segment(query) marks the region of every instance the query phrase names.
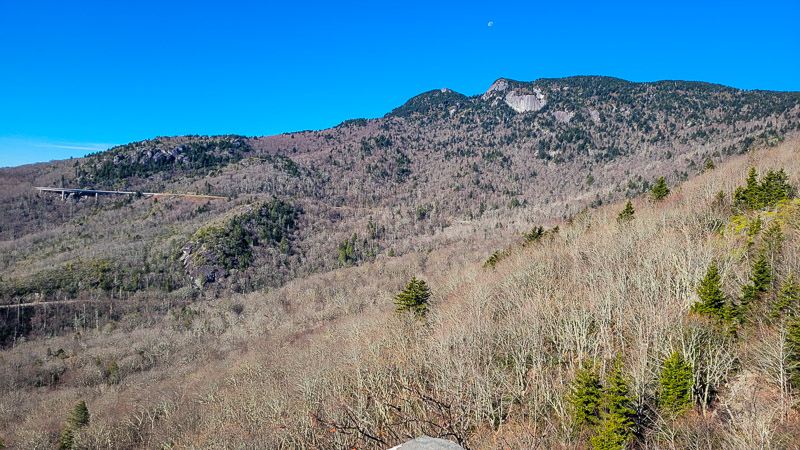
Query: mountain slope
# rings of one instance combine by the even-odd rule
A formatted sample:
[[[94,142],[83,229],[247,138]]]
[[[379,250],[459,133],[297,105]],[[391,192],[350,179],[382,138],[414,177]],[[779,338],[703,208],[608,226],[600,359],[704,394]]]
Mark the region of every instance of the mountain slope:
[[[0,180],[7,195],[1,199],[0,298],[3,303],[82,299],[152,302],[192,302],[195,298],[275,288],[294,278],[342,267],[494,236],[509,239],[538,225],[564,219],[586,208],[639,195],[661,175],[673,186],[700,172],[709,160],[716,163],[756,147],[770,146],[796,134],[800,125],[800,94],[741,90],[711,84],[674,81],[635,83],[607,77],[575,77],[522,82],[500,79],[483,95],[469,97],[447,90],[427,91],[381,118],[349,120],[332,129],[264,137],[222,136],[162,137],[118,147],[86,158],[1,170]],[[82,198],[64,203],[57,196],[33,193],[36,185],[120,189],[147,192],[197,192],[230,197],[201,203],[179,198]],[[257,243],[257,229],[245,232],[236,216],[277,199],[292,211],[294,228],[280,230],[281,240]],[[221,228],[214,236],[237,239],[222,242],[227,258],[190,252],[194,238]],[[2,340],[7,346],[20,333],[46,333],[40,311],[30,309],[26,327],[4,328]],[[72,319],[48,322],[50,327],[69,329]]]
[[[798,418],[790,409],[797,396],[784,381],[789,369],[779,365],[786,324],[795,319],[790,312],[770,317],[779,288],[797,267],[799,204],[795,199],[759,211],[741,210],[732,202],[738,187],[744,186],[751,166],[763,177],[769,170],[786,169],[789,184],[800,187],[799,143],[793,140],[776,148],[733,157],[720,166],[674,188],[663,202],[634,198],[635,215],[630,222],[616,220],[622,204],[606,205],[558,224],[560,231],[525,247],[510,239],[487,243],[495,248],[512,247],[493,269],[482,267],[485,242],[468,240],[431,252],[417,252],[311,276],[267,293],[238,294],[171,310],[162,316],[127,316],[98,327],[77,324],[82,337],[64,336],[24,343],[2,352],[4,425],[0,430],[11,446],[30,447],[52,444],[77,400],[85,399],[93,420],[75,435],[78,445],[134,448],[158,446],[235,447],[257,442],[267,447],[384,448],[421,433],[459,440],[467,447],[585,447],[594,429],[576,430],[565,398],[583,361],[594,361],[604,381],[614,358],[620,357],[637,413],[637,445],[691,447],[706,441],[723,448],[796,447]],[[770,248],[773,286],[747,313],[747,320],[729,330],[709,318],[691,313],[698,283],[713,259],[720,265],[726,298],[736,299],[751,275],[751,266],[763,248]],[[694,366],[695,407],[674,420],[662,414],[658,404],[661,365],[676,350]],[[425,278],[434,292],[426,322],[396,314],[393,297],[412,276]],[[775,223],[781,230],[780,246],[773,241]]]

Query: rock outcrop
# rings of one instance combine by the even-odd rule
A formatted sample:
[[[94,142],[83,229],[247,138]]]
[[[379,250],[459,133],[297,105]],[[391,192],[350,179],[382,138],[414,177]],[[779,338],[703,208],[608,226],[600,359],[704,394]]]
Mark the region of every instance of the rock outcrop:
[[[392,448],[389,450],[464,450],[463,447],[451,441],[442,439],[428,437],[424,435],[413,440]]]
[[[527,88],[511,88],[509,91],[510,85],[507,79],[497,79],[492,85],[482,96],[482,100],[489,100],[493,97],[500,96],[507,105],[519,113],[531,111],[537,111],[543,108],[547,103],[544,95],[540,89],[536,88],[531,89]],[[508,91],[504,96],[501,94]]]

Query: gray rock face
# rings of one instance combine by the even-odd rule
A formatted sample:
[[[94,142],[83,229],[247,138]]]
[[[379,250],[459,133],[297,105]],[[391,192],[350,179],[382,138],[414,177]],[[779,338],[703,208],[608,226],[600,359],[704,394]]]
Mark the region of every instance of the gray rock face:
[[[422,436],[413,440],[392,448],[391,450],[465,450],[461,446],[451,441],[442,439],[434,438],[427,436]]]
[[[499,79],[494,82],[490,88],[483,94],[482,99],[485,100],[489,99],[492,92],[501,92],[505,91],[508,87],[508,82],[503,79]]]
[[[542,92],[538,89],[533,89],[533,94],[526,94],[514,91],[508,93],[505,98],[505,102],[514,110],[519,113],[530,111],[537,111],[543,108],[546,104],[545,98]]]
[[[554,114],[555,120],[562,123],[567,123],[572,119],[575,114],[574,112],[560,111],[555,111]]]

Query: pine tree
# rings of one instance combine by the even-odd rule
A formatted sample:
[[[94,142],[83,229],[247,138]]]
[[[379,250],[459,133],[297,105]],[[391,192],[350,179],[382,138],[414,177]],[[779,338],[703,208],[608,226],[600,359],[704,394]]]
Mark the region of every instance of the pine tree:
[[[618,359],[614,364],[611,369],[608,380],[608,386],[604,391],[604,410],[610,416],[619,416],[621,423],[628,424],[629,428],[633,428],[633,422],[636,412],[632,409],[633,399],[630,395],[628,383],[623,371],[622,362]]]
[[[671,414],[679,414],[690,406],[692,401],[691,399],[693,383],[692,367],[688,364],[678,352],[673,352],[671,356],[665,361],[660,377],[661,390],[659,394],[659,403],[662,409]]]
[[[785,240],[785,237],[780,222],[776,220],[774,220],[764,233],[762,238],[763,246],[763,251],[774,257],[781,249]]]
[[[758,258],[753,265],[753,272],[751,278],[751,280],[757,292],[763,294],[769,290],[772,277],[772,271],[765,251],[761,251]]]
[[[74,431],[72,427],[67,427],[62,431],[59,443],[59,450],[68,450],[74,448],[74,437],[73,435]]]
[[[77,428],[83,427],[89,423],[90,417],[85,401],[80,401],[75,407],[71,416],[67,420],[68,425]]]
[[[603,391],[601,406],[601,416],[602,420],[599,433],[590,439],[594,449],[622,449],[633,437],[635,411],[631,407],[633,400],[630,396],[627,381],[623,373],[622,362],[618,358],[612,367],[607,381],[608,385]]]
[[[707,171],[715,169],[716,167],[711,156],[708,156],[705,161],[704,166],[704,171]]]
[[[740,187],[736,189],[734,196],[735,202],[738,206],[753,209],[759,209],[762,205],[761,187],[758,182],[756,169],[751,166],[746,183],[746,187],[744,188]]]
[[[725,296],[721,288],[721,283],[718,265],[714,259],[708,268],[705,276],[701,281],[697,288],[697,293],[701,300],[692,306],[692,311],[699,313],[697,314],[717,316],[720,320],[725,318]]]
[[[85,401],[80,401],[75,407],[72,414],[67,420],[67,427],[62,432],[59,442],[59,449],[72,449],[74,446],[74,432],[80,428],[81,428],[89,424],[90,416]]]
[[[635,212],[632,202],[629,199],[624,209],[619,213],[617,220],[620,223],[626,222],[632,220],[634,216]]]
[[[768,292],[772,278],[772,273],[771,268],[767,259],[766,252],[761,251],[758,258],[753,264],[752,269],[752,273],[750,277],[751,283],[742,287],[742,295],[740,302],[743,307],[746,307],[756,300],[760,299]]]
[[[584,362],[583,367],[577,371],[576,376],[568,396],[568,401],[572,408],[573,418],[576,425],[581,426],[583,425],[592,426],[597,424],[602,391],[599,377],[592,364],[588,362]]]
[[[794,317],[797,313],[800,306],[800,285],[795,277],[794,273],[791,273],[787,279],[782,283],[780,292],[778,293],[778,297],[771,314],[772,318],[778,318],[784,316]]]
[[[670,191],[666,184],[664,177],[660,177],[655,184],[652,189],[651,196],[652,200],[656,202],[662,200],[667,197],[670,193]]]
[[[770,169],[762,181],[761,188],[762,202],[764,206],[774,206],[780,201],[790,197],[792,193],[792,188],[788,183],[788,178],[783,169],[780,169],[777,173]]]
[[[589,438],[593,449],[598,450],[623,450],[632,436],[627,424],[622,421],[618,416],[612,416],[601,424],[598,434]]]
[[[398,313],[406,310],[411,311],[419,318],[423,318],[427,312],[427,308],[430,295],[430,290],[424,280],[418,280],[413,276],[411,280],[402,292],[395,296],[395,302],[398,306],[396,310]]]
[[[792,386],[796,389],[800,389],[800,319],[796,318],[789,325],[786,341],[789,352],[788,364],[789,380]]]
[[[782,168],[777,172],[770,169],[760,184],[757,179],[757,173],[754,167],[751,167],[746,182],[746,187],[740,187],[736,189],[734,197],[737,206],[744,208],[755,209],[760,209],[766,206],[774,206],[780,201],[788,198],[792,198],[794,194],[794,189],[788,182],[788,177]]]

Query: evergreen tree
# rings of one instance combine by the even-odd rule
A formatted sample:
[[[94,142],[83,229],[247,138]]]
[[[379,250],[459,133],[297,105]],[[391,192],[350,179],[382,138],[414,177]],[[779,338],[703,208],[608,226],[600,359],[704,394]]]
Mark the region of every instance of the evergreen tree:
[[[763,245],[763,251],[772,256],[773,257],[781,250],[785,237],[780,222],[774,219],[763,235],[762,239]]]
[[[669,189],[666,185],[664,177],[660,177],[652,188],[651,197],[653,201],[658,201],[662,200],[667,197],[670,193]]]
[[[772,277],[772,271],[765,251],[761,251],[757,259],[752,266],[752,270],[751,281],[757,293],[764,294],[769,290]]]
[[[395,296],[395,304],[399,306],[395,309],[398,313],[406,310],[411,311],[419,318],[423,318],[427,312],[427,308],[430,295],[430,290],[424,280],[418,280],[413,276],[411,280],[402,292]]]
[[[748,223],[748,230],[747,234],[751,237],[758,235],[761,230],[763,226],[763,221],[760,216],[761,215],[756,214],[756,217]]]
[[[635,212],[632,202],[629,199],[624,209],[619,213],[617,220],[620,223],[626,222],[632,220],[634,216]]]
[[[762,206],[761,199],[761,187],[758,182],[756,169],[751,166],[746,183],[746,187],[744,188],[740,187],[736,189],[734,196],[735,202],[738,206],[753,209],[758,209]]]
[[[626,423],[630,429],[634,426],[633,422],[636,412],[632,409],[633,399],[630,394],[628,383],[623,371],[623,367],[621,361],[617,359],[611,369],[608,380],[608,385],[604,391],[604,411],[610,416],[618,416],[621,423]]]
[[[62,432],[59,442],[59,449],[72,449],[74,446],[74,432],[80,428],[81,428],[89,424],[90,416],[85,401],[80,401],[75,407],[72,414],[67,420],[67,425]]]
[[[599,377],[592,364],[588,362],[584,362],[583,367],[577,371],[576,376],[568,396],[568,401],[572,408],[573,418],[576,425],[581,426],[583,425],[592,426],[597,424],[602,392]]]
[[[750,276],[751,283],[742,287],[742,295],[740,302],[743,307],[746,307],[756,300],[762,298],[768,291],[772,277],[771,269],[765,252],[761,251],[758,258],[753,264],[751,278]]]
[[[789,352],[788,364],[789,380],[792,386],[796,389],[800,389],[800,318],[795,318],[789,325],[786,341]]]
[[[722,291],[718,265],[714,259],[708,268],[705,276],[700,282],[697,288],[697,293],[701,300],[692,306],[692,311],[702,315],[710,315],[718,317],[720,319],[724,319],[726,315],[725,295]]]
[[[704,166],[704,171],[707,171],[715,169],[716,167],[711,156],[708,156],[705,161]]]
[[[61,436],[59,442],[59,450],[68,450],[74,448],[74,437],[73,435],[74,431],[72,427],[67,427],[62,430]]]
[[[671,414],[678,414],[691,406],[691,399],[693,383],[692,367],[688,364],[678,352],[673,352],[671,356],[665,361],[660,377],[661,390],[659,394],[659,403],[662,409]]]
[[[775,206],[779,201],[793,197],[794,193],[794,189],[788,182],[788,178],[783,169],[776,172],[772,170],[768,171],[760,184],[757,179],[757,173],[754,167],[751,167],[746,182],[746,187],[740,187],[736,189],[734,197],[736,205],[743,208],[756,209],[760,209],[766,206]]]
[[[762,181],[761,188],[762,202],[764,206],[774,206],[780,201],[789,198],[792,194],[792,189],[788,182],[788,178],[783,169],[780,169],[777,173],[770,169]]]
[[[791,273],[787,279],[783,282],[771,315],[774,318],[778,318],[784,316],[794,317],[797,313],[800,305],[800,285],[795,277],[794,273]]]
[[[80,401],[75,407],[71,416],[67,420],[67,424],[75,428],[79,428],[89,424],[90,416],[85,401]]]
[[[601,424],[598,434],[589,438],[593,449],[598,450],[623,450],[632,436],[627,424],[618,416],[611,416]]]
[[[633,400],[629,393],[628,383],[624,375],[621,361],[617,359],[611,369],[607,382],[607,386],[603,391],[601,406],[601,423],[599,433],[591,438],[591,443],[594,449],[622,449],[633,437],[635,411],[631,407]]]

